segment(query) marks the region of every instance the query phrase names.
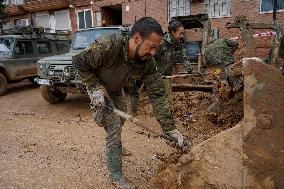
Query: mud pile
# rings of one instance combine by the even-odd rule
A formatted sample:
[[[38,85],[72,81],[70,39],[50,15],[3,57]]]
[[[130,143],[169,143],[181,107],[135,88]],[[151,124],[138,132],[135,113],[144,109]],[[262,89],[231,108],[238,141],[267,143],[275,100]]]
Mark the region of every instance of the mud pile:
[[[170,164],[161,172],[156,175],[151,181],[151,188],[159,189],[214,188],[282,188],[283,184],[283,162],[280,156],[283,157],[284,142],[282,142],[283,134],[280,130],[284,128],[281,114],[283,107],[283,88],[279,87],[283,85],[283,80],[279,71],[273,67],[264,64],[260,59],[253,58],[245,61],[245,68],[244,73],[245,77],[244,100],[244,109],[245,111],[244,120],[235,126],[193,147],[191,151],[181,156],[177,162]],[[272,93],[275,98],[271,98]]]
[[[208,139],[222,131],[232,127],[238,123],[243,117],[242,104],[241,99],[237,98],[232,99],[222,105],[224,112],[218,115],[212,115],[211,113],[207,112],[207,108],[212,104],[214,99],[213,94],[201,92],[180,92],[178,93],[173,93],[172,105],[173,105],[172,111],[175,119],[177,123],[177,127],[182,130],[185,135],[196,144]],[[145,92],[140,97],[138,112],[139,117],[147,119],[148,116],[153,116],[152,112],[152,108],[149,100]]]

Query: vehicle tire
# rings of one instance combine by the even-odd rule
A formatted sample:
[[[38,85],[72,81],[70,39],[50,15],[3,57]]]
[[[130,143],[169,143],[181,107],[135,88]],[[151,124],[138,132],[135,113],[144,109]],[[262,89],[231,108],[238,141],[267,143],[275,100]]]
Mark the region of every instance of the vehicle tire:
[[[51,104],[54,104],[64,101],[67,95],[67,93],[63,93],[58,90],[54,89],[53,89],[49,86],[45,85],[41,85],[40,88],[42,96],[45,100]]]
[[[6,93],[8,85],[7,78],[6,80],[5,74],[4,76],[1,72],[0,74],[0,96],[4,95]]]

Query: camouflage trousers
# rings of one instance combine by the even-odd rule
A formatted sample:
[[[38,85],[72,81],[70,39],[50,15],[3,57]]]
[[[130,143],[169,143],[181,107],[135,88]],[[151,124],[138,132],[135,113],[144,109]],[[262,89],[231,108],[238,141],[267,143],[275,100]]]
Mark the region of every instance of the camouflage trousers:
[[[163,79],[163,83],[165,88],[165,95],[167,99],[168,97],[168,99],[170,102],[171,104],[172,100],[172,80],[170,79]]]
[[[115,108],[125,112],[126,110],[125,96],[123,92],[124,91],[122,91],[114,93],[110,93],[108,98],[106,98],[106,106],[108,107],[97,107],[93,108],[93,116],[95,121],[99,126],[104,127],[104,128],[106,132],[106,147],[107,149],[120,148],[122,147],[121,138],[122,127],[125,121],[125,120],[114,113],[111,109],[111,108]]]
[[[128,87],[131,103],[131,111],[134,116],[137,113],[140,91],[139,91],[141,87],[143,84],[143,82],[139,80],[135,80],[137,81],[133,81]]]

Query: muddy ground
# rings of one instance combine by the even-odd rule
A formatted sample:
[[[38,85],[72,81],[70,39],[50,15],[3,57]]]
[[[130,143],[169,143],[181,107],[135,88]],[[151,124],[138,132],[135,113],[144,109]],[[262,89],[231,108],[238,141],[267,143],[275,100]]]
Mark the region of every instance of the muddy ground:
[[[69,95],[64,103],[51,105],[44,101],[41,96],[39,88],[26,81],[19,84],[13,84],[5,96],[0,97],[0,188],[83,188],[110,189],[114,188],[108,180],[105,157],[104,130],[96,125],[92,119],[87,97],[83,95]],[[148,180],[163,169],[169,161],[175,160],[177,151],[169,146],[161,139],[154,136],[126,121],[123,131],[123,145],[131,151],[132,155],[123,158],[124,171],[126,176],[141,188],[147,188]],[[173,93],[173,113],[177,122],[177,126],[195,145],[236,124],[241,118],[237,112],[235,116],[226,115],[223,120],[215,121],[203,111],[212,103],[212,94],[197,92]],[[144,93],[141,97],[137,117],[152,125],[157,129],[161,129],[152,115],[148,99]]]

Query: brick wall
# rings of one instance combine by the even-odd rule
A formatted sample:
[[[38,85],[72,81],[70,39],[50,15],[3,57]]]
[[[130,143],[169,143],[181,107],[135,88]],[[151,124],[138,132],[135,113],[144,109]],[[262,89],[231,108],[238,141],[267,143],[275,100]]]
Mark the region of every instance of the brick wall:
[[[231,16],[229,17],[215,18],[211,18],[212,26],[212,28],[219,28],[221,37],[230,37],[239,36],[240,34],[239,30],[237,29],[227,29],[225,26],[227,22],[233,22],[236,16],[240,15],[244,15],[248,18],[250,22],[256,22],[271,23],[272,21],[272,13],[259,13],[260,3],[259,5],[259,0],[231,0]],[[191,3],[191,14],[205,13],[204,12],[204,6],[202,3],[198,2],[193,2],[195,3]],[[284,28],[284,12],[279,12],[281,13],[277,13],[277,23],[278,21],[283,28]]]
[[[136,0],[138,1],[133,1],[125,3],[123,3],[122,12],[123,24],[130,24],[134,23],[136,17],[136,21],[140,18],[145,16],[145,0]],[[146,16],[149,16],[155,18],[161,25],[164,30],[168,29],[167,28],[167,0],[161,0],[157,1],[157,0],[154,1],[150,0],[146,0]],[[128,6],[130,11],[126,11],[126,6]]]

